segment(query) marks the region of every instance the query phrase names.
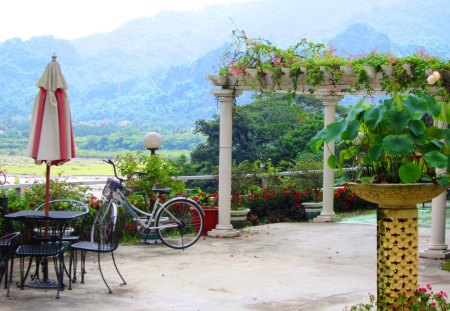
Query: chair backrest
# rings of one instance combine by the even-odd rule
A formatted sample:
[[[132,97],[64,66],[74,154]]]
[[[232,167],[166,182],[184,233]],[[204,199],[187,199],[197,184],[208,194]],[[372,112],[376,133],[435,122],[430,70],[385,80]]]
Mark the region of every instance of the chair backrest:
[[[5,273],[8,269],[8,263],[15,251],[16,247],[16,241],[20,234],[20,232],[13,232],[15,233],[10,233],[1,237],[0,238],[0,282],[5,274]]]
[[[49,209],[53,211],[78,211],[89,212],[89,208],[88,207],[85,203],[79,201],[66,199],[61,199],[57,200],[53,200],[49,201]],[[35,210],[41,210],[45,208],[45,203],[41,203]]]
[[[67,221],[52,219],[45,217],[36,217],[25,220],[27,227],[32,230],[32,238],[34,241],[45,242],[50,242],[62,244],[62,240],[66,233],[66,229],[68,225]]]
[[[126,213],[123,211],[120,213],[115,203],[111,202],[109,204],[105,204],[101,206],[98,210],[91,229],[91,242],[98,243],[99,251],[113,251],[117,248],[121,238],[123,234],[123,228],[125,223],[126,217]]]
[[[13,232],[15,233],[10,233],[0,237],[0,263],[1,265],[1,261],[6,257],[10,256],[15,253],[16,245],[16,241],[20,235],[22,233],[18,232]]]
[[[49,201],[49,210],[54,211],[77,211],[89,213],[89,207],[84,203],[79,201],[67,199],[59,199],[57,200],[53,200]],[[87,217],[80,217],[70,222],[70,227],[66,231],[65,235],[75,235],[79,236],[82,234]],[[45,207],[45,203],[41,203],[35,210],[43,210]]]

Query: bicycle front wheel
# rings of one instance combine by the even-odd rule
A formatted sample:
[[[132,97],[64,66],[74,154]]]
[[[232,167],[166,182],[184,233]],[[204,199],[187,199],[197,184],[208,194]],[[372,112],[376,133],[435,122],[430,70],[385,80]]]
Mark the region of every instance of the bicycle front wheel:
[[[175,249],[183,249],[192,246],[200,238],[203,229],[204,219],[201,208],[197,205],[185,199],[176,199],[169,202],[163,206],[156,219],[156,225],[158,234],[161,241],[168,246]]]

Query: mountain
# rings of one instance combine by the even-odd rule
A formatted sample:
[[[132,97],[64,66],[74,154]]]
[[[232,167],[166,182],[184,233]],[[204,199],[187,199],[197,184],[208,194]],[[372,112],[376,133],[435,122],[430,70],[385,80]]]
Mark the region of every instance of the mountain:
[[[284,48],[306,37],[309,41],[331,43],[342,53],[354,55],[366,53],[375,48],[382,51],[390,50],[399,55],[411,54],[422,48],[428,53],[445,57],[450,56],[450,34],[447,30],[450,25],[450,9],[445,0],[416,1],[408,0],[343,0],[339,1],[319,0],[256,0],[238,4],[208,6],[204,10],[178,12],[168,11],[162,12],[153,17],[137,19],[129,22],[109,33],[96,34],[75,40],[62,40],[51,37],[35,37],[25,41],[16,38],[0,43],[0,116],[3,121],[0,128],[27,123],[36,91],[35,84],[53,53],[57,55],[68,84],[74,122],[113,122],[126,121],[137,127],[143,127],[154,130],[167,130],[174,131],[193,127],[196,119],[207,118],[218,112],[217,102],[210,93],[211,85],[205,80],[206,76],[217,72],[221,56],[234,28],[244,29],[249,37],[263,37]]]

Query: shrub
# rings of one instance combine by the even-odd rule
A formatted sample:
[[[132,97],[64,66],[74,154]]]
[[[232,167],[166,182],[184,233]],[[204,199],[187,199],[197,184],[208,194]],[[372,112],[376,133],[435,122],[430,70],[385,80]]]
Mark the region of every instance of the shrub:
[[[405,294],[399,294],[392,305],[388,307],[391,310],[433,311],[446,311],[450,310],[450,305],[446,298],[448,298],[446,293],[442,291],[434,292],[430,284],[428,284],[424,287],[419,287],[411,298],[406,298]],[[369,298],[371,302],[367,303],[363,303],[351,306],[346,306],[344,311],[372,311],[376,310],[377,302],[374,295],[370,294]]]
[[[261,221],[273,223],[274,222],[297,221],[304,221],[306,218],[304,211],[301,207],[301,203],[310,200],[311,193],[305,192],[301,192],[291,188],[275,188],[260,187],[258,191],[255,191],[243,197],[243,205],[250,209],[249,218],[253,225],[259,224]]]
[[[334,195],[334,211],[338,213],[341,212],[349,212],[365,210],[374,209],[377,207],[377,204],[365,201],[358,197],[349,189],[347,185],[343,185],[345,186],[338,188]]]

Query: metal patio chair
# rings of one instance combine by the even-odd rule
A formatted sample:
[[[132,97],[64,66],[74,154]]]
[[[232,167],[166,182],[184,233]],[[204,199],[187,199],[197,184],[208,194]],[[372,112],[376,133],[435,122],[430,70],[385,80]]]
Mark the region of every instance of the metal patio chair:
[[[81,266],[81,283],[84,283],[86,252],[97,253],[99,270],[103,280],[108,289],[108,293],[113,293],[105,278],[101,266],[101,254],[106,253],[110,253],[116,270],[123,282],[123,286],[127,284],[120,272],[115,261],[114,252],[118,247],[121,238],[123,233],[123,229],[126,218],[126,213],[119,213],[119,212],[115,204],[100,206],[91,228],[91,237],[90,241],[82,241],[72,244],[70,250],[70,266],[69,271],[72,272],[72,266],[74,269],[73,278],[73,282],[76,282],[76,271],[78,252],[80,252]],[[72,279],[69,282],[69,290],[71,289]]]
[[[0,284],[4,277],[4,288],[7,289],[6,297],[9,297],[10,285],[12,281],[12,277],[14,264],[14,254],[17,246],[16,245],[17,240],[21,233],[19,232],[14,232],[0,237]]]

